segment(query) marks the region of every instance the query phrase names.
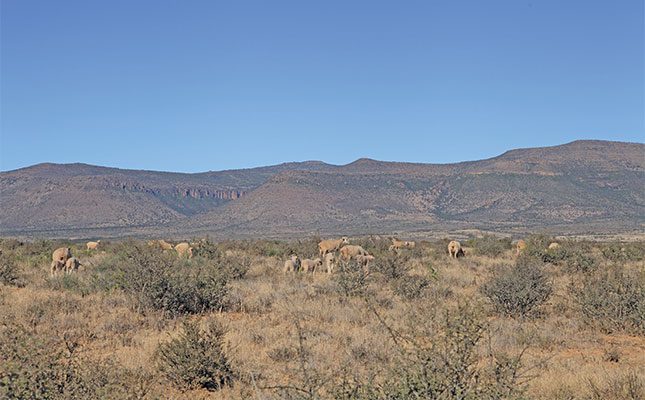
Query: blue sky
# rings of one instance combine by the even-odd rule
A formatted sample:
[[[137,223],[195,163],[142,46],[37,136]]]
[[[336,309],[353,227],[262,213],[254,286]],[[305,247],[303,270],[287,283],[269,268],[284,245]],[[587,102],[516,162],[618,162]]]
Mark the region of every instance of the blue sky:
[[[644,142],[645,138],[644,91],[644,13],[642,0],[422,1],[103,1],[1,0],[1,112],[0,169],[7,170],[42,162],[79,162],[128,168],[194,172],[256,166],[314,159],[342,165],[361,157],[389,160],[441,163],[492,157],[512,148],[552,145],[585,138]]]

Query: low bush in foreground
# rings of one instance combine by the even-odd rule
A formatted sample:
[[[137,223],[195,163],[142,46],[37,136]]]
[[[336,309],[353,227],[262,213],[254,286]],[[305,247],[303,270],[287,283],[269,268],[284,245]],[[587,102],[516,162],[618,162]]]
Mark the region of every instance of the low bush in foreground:
[[[13,321],[4,321],[0,322],[0,399],[116,399],[123,400],[144,398],[153,388],[154,376],[142,370],[125,368],[110,359],[100,361],[82,359],[78,357],[79,343],[72,337],[58,337],[50,335],[39,335]]]
[[[581,285],[571,287],[571,293],[581,312],[586,322],[590,325],[596,326],[606,332],[621,331],[631,332],[645,336],[645,275],[636,273],[629,273],[619,268],[585,277]]]
[[[186,322],[180,335],[168,342],[161,344],[157,351],[158,366],[159,370],[173,385],[182,390],[205,388],[211,390],[219,389],[233,381],[234,376],[223,348],[225,331],[216,321],[210,321],[205,328],[201,330],[197,322]]]
[[[454,309],[448,310],[444,313],[418,314],[410,321],[411,330],[404,333],[385,326],[391,334],[395,346],[399,349],[399,356],[385,373],[386,377],[382,382],[344,382],[338,388],[335,398],[356,399],[502,399],[521,399],[525,389],[525,384],[521,382],[522,370],[521,356],[510,356],[506,354],[490,354],[489,364],[480,363],[479,348],[486,338],[487,324],[476,307],[464,305],[460,305]]]

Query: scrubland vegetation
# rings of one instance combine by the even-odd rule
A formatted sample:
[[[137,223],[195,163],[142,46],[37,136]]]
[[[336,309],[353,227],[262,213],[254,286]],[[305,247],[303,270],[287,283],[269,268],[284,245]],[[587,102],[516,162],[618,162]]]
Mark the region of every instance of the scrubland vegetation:
[[[645,399],[645,243],[608,243],[559,240],[559,248],[547,249],[555,239],[538,235],[525,238],[528,247],[518,256],[510,240],[486,236],[463,241],[466,257],[449,259],[446,248],[448,240],[423,241],[397,254],[387,250],[391,242],[379,237],[349,238],[376,257],[368,271],[352,262],[341,264],[334,273],[282,273],[283,262],[291,253],[312,259],[318,255],[317,239],[289,242],[257,241],[200,242],[190,260],[137,241],[102,243],[97,250],[87,250],[84,244],[43,241],[23,243],[7,238],[0,243],[0,398],[75,399],[237,398],[264,399]],[[79,273],[49,277],[52,250],[63,245],[69,245],[83,264]]]

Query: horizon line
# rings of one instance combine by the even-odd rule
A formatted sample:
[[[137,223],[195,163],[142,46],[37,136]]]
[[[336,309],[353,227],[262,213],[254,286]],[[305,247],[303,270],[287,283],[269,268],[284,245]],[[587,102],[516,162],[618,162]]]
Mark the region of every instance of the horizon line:
[[[0,173],[9,173],[44,165],[63,166],[69,166],[80,165],[92,167],[130,171],[162,173],[175,174],[194,175],[212,173],[219,173],[233,171],[249,170],[276,167],[291,164],[300,164],[315,163],[333,167],[345,167],[360,161],[372,161],[384,163],[401,164],[434,165],[451,165],[474,162],[489,160],[502,156],[512,151],[560,147],[582,142],[596,142],[645,145],[645,142],[637,142],[595,139],[577,139],[569,142],[552,145],[529,147],[522,147],[509,149],[499,154],[488,157],[471,160],[465,160],[442,163],[407,161],[381,160],[368,157],[360,157],[352,161],[345,164],[335,164],[315,159],[296,161],[287,161],[275,164],[259,165],[244,167],[191,172],[162,170],[158,169],[134,168],[125,168],[117,166],[113,166],[94,164],[79,161],[70,163],[59,163],[48,161],[40,162],[8,170],[0,169]]]

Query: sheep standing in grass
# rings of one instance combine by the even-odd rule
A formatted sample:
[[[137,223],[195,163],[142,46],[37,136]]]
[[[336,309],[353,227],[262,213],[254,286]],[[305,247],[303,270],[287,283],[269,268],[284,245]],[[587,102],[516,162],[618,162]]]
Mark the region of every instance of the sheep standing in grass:
[[[376,258],[373,256],[368,254],[366,255],[359,255],[361,254],[354,256],[354,259],[358,264],[362,266],[365,273],[369,273],[369,266],[370,262],[374,260]]]
[[[340,258],[346,262],[355,257],[359,255],[365,256],[369,253],[360,246],[356,245],[348,245],[340,248]]]
[[[53,260],[50,266],[50,276],[55,277],[58,273],[58,271],[64,271],[65,267],[65,263],[59,260]]]
[[[158,242],[157,242],[162,250],[171,250],[173,249],[173,245],[172,244],[167,242],[164,240],[158,240]]]
[[[80,260],[75,257],[71,257],[66,261],[65,266],[65,272],[66,274],[70,274],[73,272],[77,272],[80,266],[81,265]]]
[[[100,244],[101,241],[99,240],[95,241],[97,242],[91,241],[86,243],[87,250],[94,250],[98,248]]]
[[[301,265],[301,261],[297,255],[292,255],[289,259],[285,261],[283,271],[285,273],[290,272],[294,272],[299,270]]]
[[[189,243],[185,242],[183,242],[178,244],[174,247],[179,257],[183,257],[187,256],[189,259],[193,257],[193,247],[191,247]]]
[[[389,251],[392,251],[398,253],[402,248],[406,248],[405,247],[406,242],[393,237],[392,239],[391,237],[392,244],[393,245],[389,246]]]
[[[453,258],[463,257],[465,255],[460,243],[460,242],[452,240],[448,245],[448,252],[450,257]]]
[[[319,251],[319,256],[324,257],[328,253],[338,251],[341,247],[341,246],[349,244],[349,241],[347,237],[343,237],[340,239],[330,239],[321,241],[318,245]]]
[[[52,254],[52,260],[55,261],[59,261],[63,263],[64,264],[71,256],[72,258],[71,248],[67,247],[63,247],[56,249]]]
[[[301,261],[301,271],[306,272],[310,272],[314,273],[317,268],[318,267],[322,266],[322,260],[319,258],[317,258],[312,260],[310,259],[305,259]]]
[[[333,273],[334,270],[337,264],[337,260],[335,255],[333,254],[335,253],[327,253],[324,257],[324,265],[327,272],[329,274]]]
[[[398,254],[399,253],[401,249],[411,249],[415,248],[416,244],[414,241],[402,241],[396,238],[391,238],[392,242],[392,246],[389,246],[389,250]]]

